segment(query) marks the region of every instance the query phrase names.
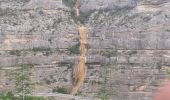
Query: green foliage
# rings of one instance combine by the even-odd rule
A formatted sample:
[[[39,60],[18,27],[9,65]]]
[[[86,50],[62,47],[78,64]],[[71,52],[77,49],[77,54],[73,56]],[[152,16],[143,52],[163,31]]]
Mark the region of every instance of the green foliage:
[[[87,21],[91,15],[94,11],[90,11],[88,12],[80,12],[80,15],[78,19],[80,22],[80,23],[84,24],[86,20]]]
[[[79,92],[74,95],[77,96],[81,95],[81,93],[82,92],[78,91]]]
[[[17,69],[17,71],[11,72],[10,71],[10,76],[13,82],[14,80],[16,87],[16,91],[19,95],[22,94],[30,94],[32,91],[34,85],[33,81],[32,83],[30,77],[31,73],[31,69],[35,66],[31,64],[22,64],[21,66],[20,64],[20,69]]]
[[[9,51],[10,56],[11,55],[20,56],[24,56],[30,51],[32,51],[34,54],[38,52],[43,52],[41,53],[45,56],[48,56],[52,54],[53,53],[51,48],[37,47],[38,48],[28,49],[22,51],[16,50]],[[50,39],[49,41],[51,42]]]
[[[51,97],[53,96],[49,97],[48,96],[48,100],[55,100],[55,97]]]
[[[98,95],[98,97],[102,100],[109,100],[111,95],[112,95],[111,91],[106,89],[105,87],[102,87],[99,92]]]
[[[44,78],[45,83],[49,85],[56,82],[56,79],[51,78],[51,79]]]
[[[21,72],[17,74],[16,73],[15,80],[16,88],[18,93],[30,94],[32,92],[33,86],[34,85],[31,81],[30,76],[30,70],[33,66],[30,64],[31,65],[27,64],[29,65],[21,65]]]
[[[104,66],[104,67],[102,75],[103,81],[101,84],[102,86],[99,91],[98,93],[98,97],[102,100],[109,100],[113,93],[113,92],[109,86],[109,82],[107,81],[110,79],[107,79],[111,76],[109,76],[111,72],[110,73],[111,69],[110,71],[111,65],[112,64],[108,63],[102,66]]]
[[[68,94],[68,92],[66,88],[62,87],[55,87],[52,91],[52,92],[56,92],[64,94]]]
[[[76,0],[62,0],[62,1],[66,6],[70,7],[72,11],[71,12],[71,17],[74,21],[75,23],[79,23],[84,24],[89,18],[94,11],[94,10],[86,12],[80,12],[80,14],[81,15],[77,16],[74,9],[72,8],[75,6],[76,2]]]
[[[170,74],[170,68],[168,68],[167,70],[166,68],[166,72],[169,76]]]
[[[51,80],[49,80],[45,78],[44,80],[47,85],[48,83],[48,85],[52,83]]]
[[[47,100],[43,97],[40,97],[32,96],[27,96],[26,95],[25,100]]]
[[[109,58],[110,57],[115,56],[117,52],[115,51],[117,50],[107,50],[105,51],[101,51],[101,55]]]
[[[42,52],[44,56],[48,56],[52,54],[53,53],[51,49],[51,48],[37,47],[39,48],[33,48],[32,51],[35,52]]]
[[[16,11],[13,10],[9,8],[4,9],[0,8],[0,16],[16,16]]]
[[[53,20],[53,23],[52,28],[57,28],[59,23],[61,23],[63,20],[61,16],[60,18],[56,19]],[[50,27],[49,26],[49,28],[50,28]]]
[[[71,54],[80,54],[80,44],[75,44],[77,45],[74,45],[69,48],[68,47],[68,52],[69,50]]]
[[[81,22],[79,23],[83,24],[87,21],[88,21],[89,18],[94,11],[93,9],[93,11],[85,12],[80,12],[80,15],[78,16],[77,17],[74,11],[71,11],[71,17],[74,21],[76,23]]]
[[[17,50],[13,50],[15,51],[10,51],[9,54],[12,55],[21,56],[21,51]]]
[[[110,77],[111,69],[111,64],[109,63],[107,63],[103,65],[104,67],[102,75],[102,77],[104,81],[103,85],[106,86],[107,86],[107,83],[109,79],[108,78]]]
[[[32,64],[23,64],[20,66],[24,69],[29,69],[34,67],[34,65]]]
[[[12,93],[13,92],[7,92],[9,93],[4,94],[6,93],[1,93],[0,96],[0,100],[16,100],[16,99]]]
[[[15,96],[14,95],[12,92],[8,92],[6,93],[1,93],[0,96],[0,100],[22,100],[24,99],[20,96],[21,97]],[[24,100],[47,100],[43,97],[29,96],[28,96],[25,96]]]
[[[76,0],[62,0],[63,4],[71,8],[73,8],[76,3]]]
[[[50,51],[51,49],[50,48],[38,47],[36,48],[31,49],[35,52],[44,51]]]
[[[53,25],[50,27],[49,25],[48,29],[52,28],[51,27],[55,29],[58,27],[59,23],[61,23],[63,21],[62,17],[58,18],[53,20]]]

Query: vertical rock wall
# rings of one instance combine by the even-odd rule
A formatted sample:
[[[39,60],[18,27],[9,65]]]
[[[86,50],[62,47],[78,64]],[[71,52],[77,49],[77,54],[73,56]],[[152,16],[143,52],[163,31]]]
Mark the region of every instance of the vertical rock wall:
[[[170,2],[167,0],[122,0],[87,0],[81,1],[80,12],[80,17],[73,16],[70,6],[60,0],[0,0],[0,69],[0,90],[12,89],[14,87],[14,83],[10,79],[8,73],[23,64],[34,64],[32,78],[37,83],[33,92],[40,93],[40,92],[47,93],[51,92],[56,86],[68,88],[71,84],[71,77],[72,69],[78,62],[79,55],[77,51],[79,40],[76,19],[80,20],[89,30],[88,43],[87,66],[88,70],[84,85],[79,94],[83,96],[94,98],[98,97],[104,84],[108,86],[110,95],[113,100],[152,100],[151,98],[162,80],[168,75],[170,56],[170,29]],[[103,74],[109,70],[108,74]],[[107,82],[103,81],[107,78]]]

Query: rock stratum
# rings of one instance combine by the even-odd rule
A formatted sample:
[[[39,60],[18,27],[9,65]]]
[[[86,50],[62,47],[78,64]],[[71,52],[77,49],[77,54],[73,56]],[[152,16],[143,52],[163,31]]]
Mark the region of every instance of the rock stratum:
[[[86,57],[86,63],[87,71],[85,81],[78,94],[81,96],[88,97],[88,100],[94,100],[98,97],[103,96],[99,94],[107,94],[113,100],[152,100],[152,97],[163,80],[169,75],[170,69],[170,0],[81,0],[80,5],[80,15],[78,18],[74,13],[74,8],[75,0],[0,0],[0,91],[14,90],[15,86],[13,80],[12,82],[9,76],[11,71],[16,71],[19,66],[23,64],[30,64],[34,65],[31,71],[32,72],[31,77],[32,81],[36,83],[33,93],[52,93],[53,89],[58,86],[59,87],[70,88],[72,81],[72,70],[78,63],[80,54],[79,49],[79,41],[78,24],[85,26],[89,30],[87,43],[88,51]],[[103,86],[107,91],[102,92]],[[81,23],[77,23],[78,20]]]

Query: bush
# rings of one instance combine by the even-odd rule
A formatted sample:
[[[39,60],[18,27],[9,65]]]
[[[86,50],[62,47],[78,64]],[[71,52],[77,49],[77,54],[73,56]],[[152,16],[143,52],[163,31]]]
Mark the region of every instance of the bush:
[[[12,93],[13,92],[9,92],[5,94],[3,93],[0,94],[0,100],[15,100],[16,99]]]
[[[91,15],[95,10],[87,12],[80,12],[80,16],[76,16],[75,12],[73,11],[71,11],[71,17],[74,21],[76,23],[81,22],[79,23],[83,24],[89,20],[89,18]]]
[[[38,47],[37,48],[33,48],[32,51],[35,52],[42,52],[44,56],[48,56],[52,54],[53,53],[51,49],[51,48]]]
[[[102,100],[109,100],[112,94],[111,95],[110,91],[106,90],[105,88],[101,88],[98,94],[98,97]]]
[[[57,87],[53,89],[52,92],[56,92],[64,94],[68,94],[68,92],[66,88],[62,87]]]
[[[62,0],[63,4],[64,4],[69,7],[73,8],[76,3],[76,0]]]
[[[36,48],[31,49],[35,52],[44,51],[51,51],[51,49],[50,48],[38,47]]]
[[[17,50],[13,50],[15,51],[10,51],[9,54],[12,55],[21,56],[21,51]]]
[[[111,85],[109,80],[111,73],[110,75],[111,71],[110,73],[111,67],[111,63],[107,63],[103,65],[104,69],[103,68],[102,72],[103,70],[102,75],[101,77],[103,82],[101,83],[101,87],[98,92],[97,96],[102,100],[108,100],[112,97],[111,96],[115,94],[115,91],[109,86]]]
[[[47,100],[43,97],[40,97],[32,96],[27,96],[26,95],[25,100]]]
[[[117,51],[115,50],[107,50],[105,51],[101,51],[100,53],[101,55],[109,58],[109,57],[116,56]]]
[[[14,96],[15,95],[11,92],[6,92],[8,93],[1,93],[0,96],[0,100],[23,100],[23,99],[21,95],[20,97]],[[47,100],[43,97],[29,96],[25,96],[25,99],[24,100]]]
[[[24,69],[34,68],[33,67],[35,66],[32,64],[23,64],[20,66]]]
[[[0,16],[16,16],[16,11],[9,8],[4,9],[0,8]]]
[[[80,44],[77,44],[72,46],[67,50],[69,50],[71,54],[80,54]]]
[[[170,74],[170,68],[168,68],[167,70],[166,68],[166,72],[169,76]]]

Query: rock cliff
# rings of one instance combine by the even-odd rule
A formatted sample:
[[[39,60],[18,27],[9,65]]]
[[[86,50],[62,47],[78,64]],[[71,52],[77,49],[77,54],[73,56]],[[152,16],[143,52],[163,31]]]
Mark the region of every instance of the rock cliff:
[[[16,69],[23,64],[33,64],[31,78],[36,84],[33,93],[51,93],[56,86],[61,87],[70,88],[72,81],[72,70],[78,63],[79,55],[79,35],[77,26],[78,26],[77,20],[89,30],[88,37],[88,51],[86,60],[87,70],[87,74],[85,82],[78,95],[91,98],[93,100],[98,97],[103,98],[100,96],[109,96],[113,100],[152,100],[152,96],[162,80],[164,80],[169,73],[170,63],[170,0],[81,0],[80,5],[80,16],[78,17],[74,15],[74,8],[75,0],[0,0],[0,78],[0,90],[10,90],[15,87],[13,81],[10,80],[9,75],[11,71],[17,71]]]

